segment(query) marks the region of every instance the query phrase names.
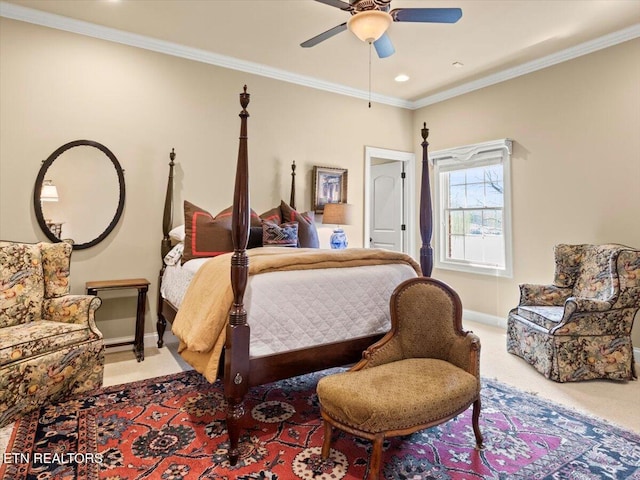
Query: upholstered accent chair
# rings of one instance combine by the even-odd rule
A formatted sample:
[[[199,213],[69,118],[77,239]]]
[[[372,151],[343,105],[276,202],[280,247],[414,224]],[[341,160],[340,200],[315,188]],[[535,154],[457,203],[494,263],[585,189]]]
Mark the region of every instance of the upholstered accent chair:
[[[396,288],[390,300],[392,331],[363,353],[363,359],[348,371],[327,376],[318,381],[317,390],[324,426],[323,458],[329,458],[332,431],[333,427],[373,441],[368,478],[374,480],[379,478],[382,461],[382,447],[384,438],[405,435],[445,422],[466,410],[473,403],[472,423],[477,449],[482,448],[483,439],[479,428],[480,400],[480,381],[479,364],[480,342],[477,336],[462,329],[461,319],[462,307],[458,295],[444,283],[430,278],[420,277],[407,280]]]
[[[69,395],[87,391],[102,386],[104,351],[102,336],[95,324],[94,315],[101,302],[98,297],[85,295],[69,295],[69,274],[72,246],[66,243],[43,243],[33,244],[0,242],[0,427],[39,407]]]
[[[520,284],[520,303],[509,313],[507,331],[507,350],[525,360],[546,377],[558,382],[566,382],[596,379],[628,380],[636,378],[631,337],[631,331],[635,317],[640,307],[640,250],[616,244],[594,245],[570,245],[562,244],[555,247],[555,277],[552,285]]]

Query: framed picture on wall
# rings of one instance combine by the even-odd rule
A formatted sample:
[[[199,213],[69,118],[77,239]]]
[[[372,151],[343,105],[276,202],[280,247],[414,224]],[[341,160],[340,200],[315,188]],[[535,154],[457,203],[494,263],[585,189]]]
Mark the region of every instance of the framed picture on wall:
[[[315,213],[322,214],[324,210],[324,205],[328,203],[347,203],[347,169],[329,167],[313,166],[312,207]]]

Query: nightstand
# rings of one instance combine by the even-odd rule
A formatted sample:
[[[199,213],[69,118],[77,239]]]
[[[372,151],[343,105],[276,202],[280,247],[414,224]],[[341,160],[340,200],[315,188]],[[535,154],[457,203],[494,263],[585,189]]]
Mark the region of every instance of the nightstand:
[[[150,282],[142,277],[136,279],[124,279],[116,280],[94,281],[86,282],[86,291],[88,295],[97,295],[97,291],[107,290],[130,289],[136,289],[138,293],[135,333],[134,341],[125,342],[121,342],[109,345],[108,347],[120,346],[133,344],[137,362],[144,361],[144,322],[145,316],[146,296]]]

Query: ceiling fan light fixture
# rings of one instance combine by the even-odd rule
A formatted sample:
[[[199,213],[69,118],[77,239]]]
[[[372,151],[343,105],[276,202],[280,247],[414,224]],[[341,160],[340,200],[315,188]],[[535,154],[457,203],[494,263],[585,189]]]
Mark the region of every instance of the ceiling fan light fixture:
[[[355,14],[350,17],[347,23],[348,29],[361,40],[365,42],[371,43],[376,41],[386,32],[393,20],[389,13],[377,10],[367,10]]]

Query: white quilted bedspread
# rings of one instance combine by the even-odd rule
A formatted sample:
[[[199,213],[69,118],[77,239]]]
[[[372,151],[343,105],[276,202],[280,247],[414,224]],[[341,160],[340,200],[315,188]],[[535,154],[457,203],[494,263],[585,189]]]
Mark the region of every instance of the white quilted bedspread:
[[[382,265],[266,273],[249,277],[245,298],[245,306],[251,331],[250,356],[261,356],[373,334],[386,332],[390,327],[389,300],[393,289],[404,280],[416,276],[415,270],[406,264],[387,264]],[[162,296],[179,308],[189,282],[204,259],[191,260],[182,266],[166,267],[161,290]]]

